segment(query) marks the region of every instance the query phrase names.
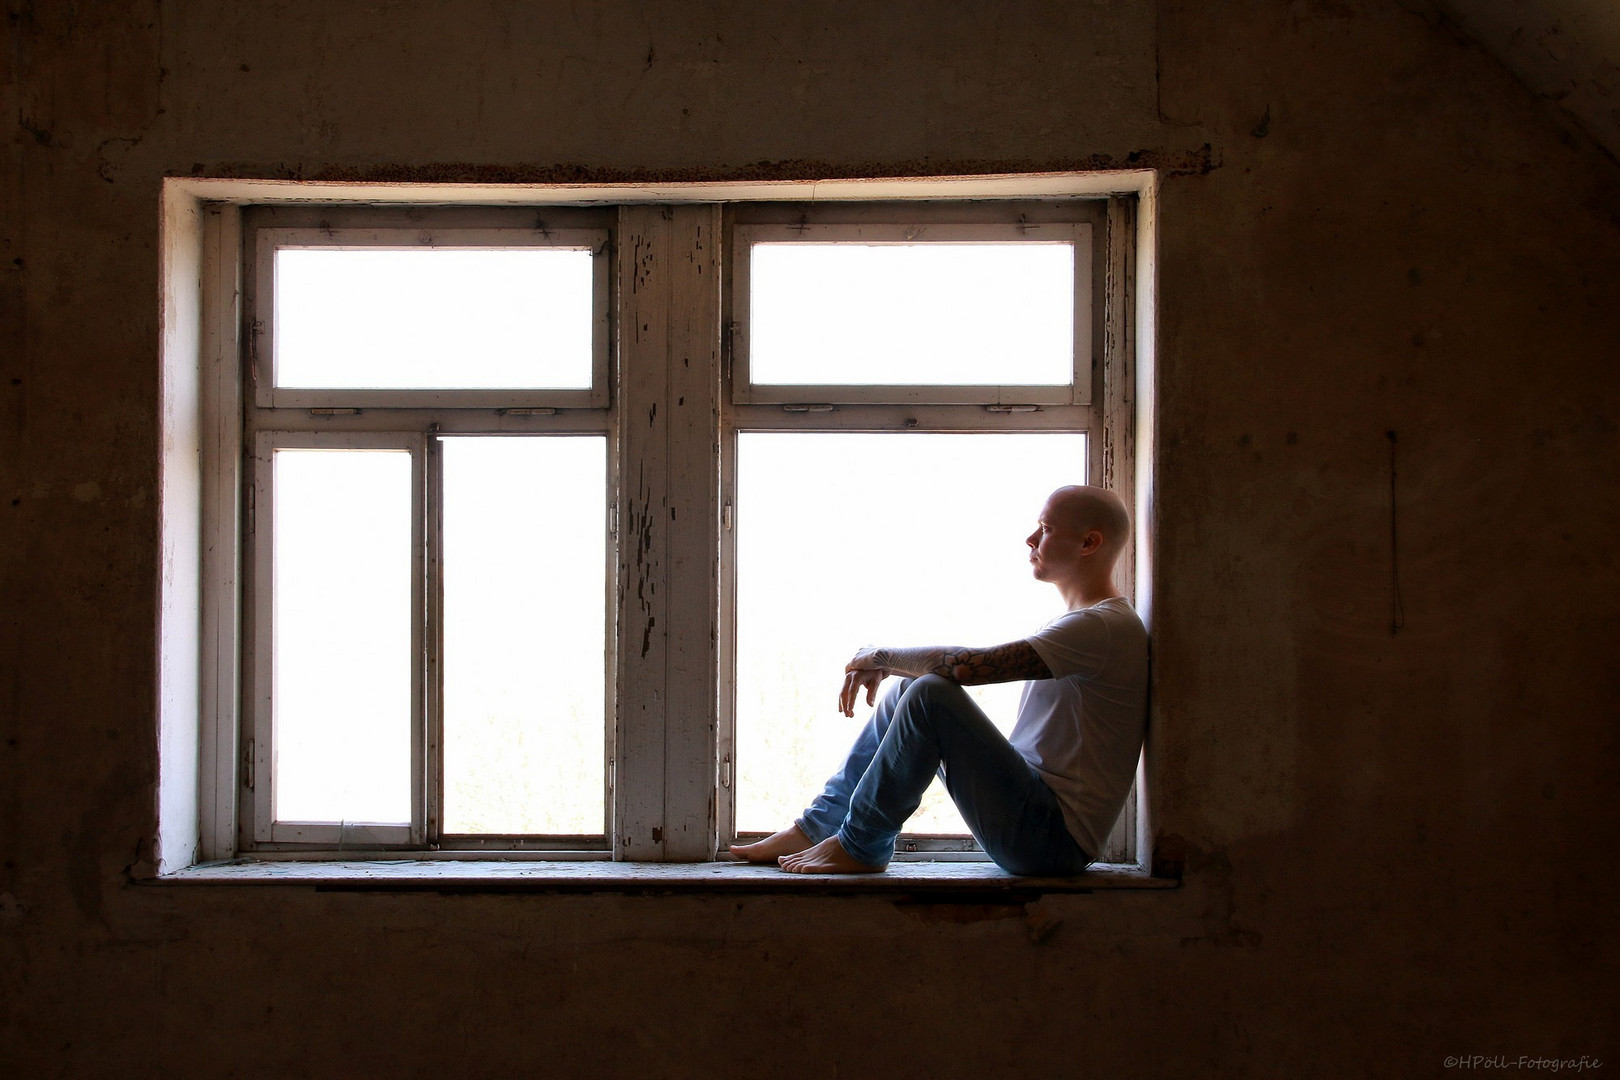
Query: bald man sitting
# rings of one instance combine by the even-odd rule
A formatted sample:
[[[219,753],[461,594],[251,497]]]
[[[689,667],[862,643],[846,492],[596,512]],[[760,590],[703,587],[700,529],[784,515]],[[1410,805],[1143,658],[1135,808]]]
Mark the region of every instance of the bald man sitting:
[[[1026,639],[992,647],[873,648],[858,653],[847,666],[838,706],[849,717],[862,688],[872,706],[879,684],[892,673],[906,677],[886,693],[838,772],[796,823],[758,842],[730,847],[736,857],[798,873],[870,873],[883,871],[893,855],[895,840],[937,772],[980,846],[1004,869],[1018,875],[1077,875],[1100,853],[1132,785],[1144,735],[1148,664],[1146,631],[1134,610],[1113,586],[1113,568],[1129,537],[1129,517],[1120,497],[1102,488],[1071,485],[1050,495],[1027,542],[1034,576],[1057,587],[1067,611]],[[1003,736],[961,687],[1027,679],[1011,737]]]

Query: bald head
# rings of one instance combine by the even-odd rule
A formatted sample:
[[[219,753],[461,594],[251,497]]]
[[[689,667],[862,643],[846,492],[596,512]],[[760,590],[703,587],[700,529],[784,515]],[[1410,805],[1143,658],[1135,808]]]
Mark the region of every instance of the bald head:
[[[1102,550],[1110,566],[1128,542],[1130,534],[1130,519],[1125,503],[1116,493],[1103,488],[1086,485],[1073,485],[1056,489],[1048,499],[1046,512],[1052,517],[1052,524],[1078,535],[1096,529],[1102,536]]]

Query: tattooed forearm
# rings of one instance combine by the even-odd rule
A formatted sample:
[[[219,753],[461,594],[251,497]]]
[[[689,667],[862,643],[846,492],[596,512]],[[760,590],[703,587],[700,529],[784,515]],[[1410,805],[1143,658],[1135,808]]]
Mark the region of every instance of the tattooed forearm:
[[[860,654],[847,670],[880,669],[883,673],[914,677],[926,674],[936,674],[965,685],[1048,679],[1052,677],[1047,665],[1025,640],[987,648],[949,647],[879,648]]]
[[[948,650],[940,647],[920,647],[916,648],[880,648],[872,650],[870,654],[871,665],[890,673],[914,677],[936,671]]]
[[[985,649],[959,648],[946,650],[940,664],[931,671],[965,685],[974,685],[1026,680],[1043,680],[1053,678],[1046,663],[1027,641],[1017,641]]]

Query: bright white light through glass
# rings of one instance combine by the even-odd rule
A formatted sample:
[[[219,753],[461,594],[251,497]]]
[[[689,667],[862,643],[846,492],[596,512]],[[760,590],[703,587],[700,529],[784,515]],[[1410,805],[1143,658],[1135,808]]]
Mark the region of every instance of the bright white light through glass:
[[[282,249],[275,251],[275,381],[282,388],[373,389],[588,388],[592,377],[593,254],[587,249]]]
[[[462,834],[593,834],[605,833],[603,755],[605,731],[604,681],[606,440],[600,436],[447,438],[443,441],[444,737],[444,830]]]
[[[1070,385],[1074,377],[1074,245],[1067,243],[983,243],[875,244],[762,243],[751,246],[749,350],[750,376],[754,384]]]
[[[411,819],[411,763],[412,460],[407,451],[279,449],[274,454],[273,726],[275,818],[280,821],[408,824]]]
[[[862,645],[993,645],[1026,637],[1065,609],[1054,587],[1032,579],[1025,542],[1049,493],[1061,485],[1085,482],[1086,444],[1082,434],[946,434],[742,433],[738,445],[737,550],[736,828],[740,832],[771,832],[793,822],[839,765],[870,711],[861,700],[854,720],[836,712],[844,665]],[[907,832],[965,834],[966,827],[937,780]],[[969,688],[1003,732],[1011,731],[1021,683]]]

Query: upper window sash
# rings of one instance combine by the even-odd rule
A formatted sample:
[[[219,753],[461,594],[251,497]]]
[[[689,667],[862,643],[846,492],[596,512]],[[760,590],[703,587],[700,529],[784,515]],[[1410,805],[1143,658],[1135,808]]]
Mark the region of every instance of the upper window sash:
[[[1090,222],[1025,222],[935,223],[872,222],[736,224],[733,233],[732,298],[733,328],[732,399],[736,404],[868,404],[1087,405],[1092,401],[1093,296],[1093,230]],[[1046,322],[1068,316],[1070,329],[1069,355],[1051,380],[998,381],[993,377],[1005,357],[987,353],[983,358],[984,381],[897,382],[877,384],[831,377],[826,381],[786,382],[757,380],[755,351],[764,336],[754,295],[756,284],[756,245],[798,245],[922,248],[930,244],[951,245],[960,251],[974,245],[1066,247],[1072,252],[1072,283],[1066,311],[1045,311]],[[808,319],[838,319],[838,313],[805,312]],[[990,312],[980,313],[985,330],[993,325]],[[1008,309],[1003,317],[1016,320],[1021,313]],[[760,362],[761,378],[770,378]]]
[[[254,405],[266,409],[607,408],[610,402],[609,358],[610,354],[611,261],[607,228],[412,228],[390,227],[262,227],[255,230],[251,280],[250,373]],[[453,386],[424,386],[419,388],[283,385],[292,380],[278,377],[278,327],[287,316],[278,296],[277,253],[305,251],[378,251],[513,252],[519,251],[577,251],[590,258],[588,374],[582,386]],[[397,314],[383,309],[381,315]]]

